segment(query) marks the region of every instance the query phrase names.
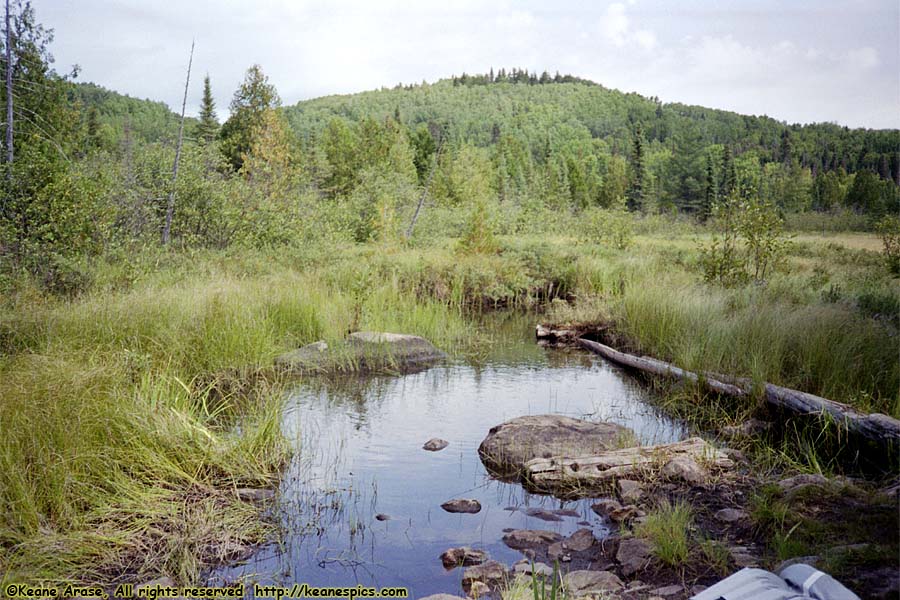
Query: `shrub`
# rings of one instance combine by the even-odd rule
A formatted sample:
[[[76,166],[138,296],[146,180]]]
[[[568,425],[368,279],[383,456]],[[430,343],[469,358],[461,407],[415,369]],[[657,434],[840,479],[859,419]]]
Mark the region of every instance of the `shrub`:
[[[632,244],[634,233],[634,218],[625,208],[605,209],[596,208],[586,211],[583,215],[581,230],[583,234],[592,240],[619,249],[626,249]]]
[[[876,226],[876,230],[881,237],[883,245],[883,252],[888,269],[894,275],[900,275],[900,217],[890,215],[882,218]]]

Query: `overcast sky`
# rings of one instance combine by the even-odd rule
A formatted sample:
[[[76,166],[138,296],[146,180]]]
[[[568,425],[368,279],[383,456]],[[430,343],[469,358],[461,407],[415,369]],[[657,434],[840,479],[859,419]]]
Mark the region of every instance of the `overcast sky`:
[[[39,21],[56,30],[52,49],[60,72],[77,63],[82,68],[80,78],[134,96],[164,101],[171,107],[180,107],[184,73],[192,37],[197,42],[188,111],[196,113],[205,72],[210,75],[221,118],[227,114],[227,105],[249,64],[260,63],[287,105],[313,97],[437,79],[463,72],[482,72],[503,66],[575,74],[624,91],[751,114],[765,114],[790,122],[832,121],[851,126],[900,127],[900,2],[896,0],[764,0],[753,2],[717,0],[624,0],[617,2],[578,0],[524,1],[502,0],[377,0],[345,1],[321,0],[33,0]]]

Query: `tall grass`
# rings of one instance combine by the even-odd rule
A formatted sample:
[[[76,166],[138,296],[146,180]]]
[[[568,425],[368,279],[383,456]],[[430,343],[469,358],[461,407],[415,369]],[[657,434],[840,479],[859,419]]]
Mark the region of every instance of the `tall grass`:
[[[426,269],[412,252],[392,257],[365,256],[371,249],[350,248],[334,260],[290,268],[291,258],[274,257],[268,266],[251,256],[233,265],[213,256],[187,264],[167,265],[122,290],[106,285],[71,302],[40,297],[6,299],[0,313],[0,520],[0,570],[6,579],[103,581],[167,574],[190,583],[206,563],[239,554],[246,545],[261,542],[270,531],[259,521],[257,511],[236,499],[235,487],[274,485],[288,451],[280,429],[280,395],[285,381],[269,367],[277,354],[319,339],[337,341],[355,328],[420,334],[452,353],[473,335],[463,310],[484,292],[470,281],[474,270],[516,298],[531,294],[534,279],[518,275],[515,258],[457,264],[443,254]],[[98,267],[97,281],[110,276]]]
[[[898,287],[870,251],[816,244],[799,248],[791,258],[786,272],[778,273],[763,285],[749,284],[734,289],[701,284],[695,266],[695,253],[679,239],[670,244],[661,238],[642,241],[638,250],[622,252],[584,247],[577,263],[579,301],[575,308],[564,306],[551,311],[551,320],[612,321],[618,333],[629,339],[636,352],[663,358],[687,369],[716,372],[784,385],[852,404],[863,410],[884,412],[900,418],[900,367],[897,325],[882,309],[875,318],[860,297],[897,297]],[[843,261],[850,256],[857,257],[849,263]]]

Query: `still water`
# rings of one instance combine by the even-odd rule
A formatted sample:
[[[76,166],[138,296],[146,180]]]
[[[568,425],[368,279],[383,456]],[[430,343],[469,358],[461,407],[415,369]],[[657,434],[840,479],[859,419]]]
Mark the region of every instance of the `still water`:
[[[261,549],[247,562],[211,573],[210,584],[238,580],[270,585],[307,584],[321,586],[405,586],[413,599],[438,592],[460,594],[461,569],[445,571],[438,557],[446,549],[460,545],[486,550],[490,557],[509,565],[523,557],[501,543],[505,528],[547,529],[566,535],[588,525],[599,539],[609,532],[604,521],[590,510],[590,500],[564,502],[554,498],[529,494],[518,485],[491,480],[480,461],[476,449],[491,427],[519,415],[554,413],[583,419],[611,421],[632,428],[642,443],[665,443],[685,438],[686,430],[650,405],[648,390],[621,370],[584,351],[544,349],[534,344],[533,321],[520,318],[489,326],[497,341],[479,356],[461,359],[416,374],[345,379],[340,381],[307,380],[289,395],[282,429],[296,443],[297,452],[282,481],[275,514],[284,527],[281,540]],[[483,507],[479,514],[448,514],[439,505],[452,498],[476,498]],[[527,515],[527,507],[575,509],[580,516],[549,522]],[[426,452],[421,445],[434,436],[451,443],[441,452]]]

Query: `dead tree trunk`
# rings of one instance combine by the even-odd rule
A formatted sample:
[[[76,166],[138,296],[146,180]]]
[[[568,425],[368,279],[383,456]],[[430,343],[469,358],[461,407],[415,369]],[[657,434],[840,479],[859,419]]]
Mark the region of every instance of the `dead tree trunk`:
[[[767,383],[764,386],[764,397],[767,403],[775,407],[800,415],[827,415],[850,432],[881,445],[900,445],[900,420],[878,413],[863,413],[850,406],[811,394]],[[600,343],[578,338],[579,345],[617,364],[659,376],[702,384],[716,393],[734,397],[749,396],[751,381],[744,379],[730,379],[725,376],[710,373],[699,375],[659,360],[647,357],[638,357],[617,351]]]
[[[12,179],[12,167],[14,160],[14,135],[13,112],[13,76],[11,39],[11,22],[10,5],[9,0],[6,0],[5,9],[5,34],[6,84],[6,116],[7,120],[6,135],[6,146],[7,178]]]
[[[185,118],[186,101],[188,92],[194,47],[195,43],[192,41],[183,99],[179,131],[173,168],[171,187],[168,198],[164,227],[162,235],[162,245],[168,245],[170,238],[171,224],[173,219],[175,203],[175,188],[177,179],[179,163],[183,140],[183,134]]]
[[[412,219],[405,233],[405,238],[408,239],[410,238],[426,198],[437,167],[443,143],[443,138],[442,135],[438,142],[438,146],[435,155],[435,159],[430,171]]]

